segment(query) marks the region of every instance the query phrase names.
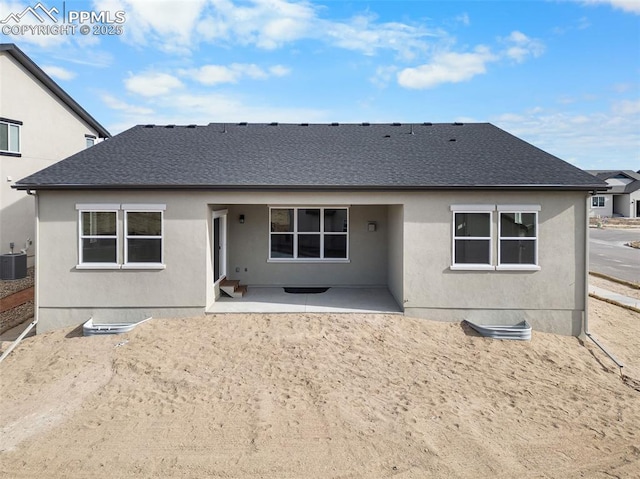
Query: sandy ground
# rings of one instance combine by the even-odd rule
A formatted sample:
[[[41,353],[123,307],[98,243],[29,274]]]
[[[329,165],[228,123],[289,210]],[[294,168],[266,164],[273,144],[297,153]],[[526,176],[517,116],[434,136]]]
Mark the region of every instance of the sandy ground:
[[[640,478],[640,314],[591,299],[591,329],[626,365],[626,380],[610,360],[588,341],[534,332],[531,342],[499,341],[479,337],[460,324],[446,324],[391,315],[224,315],[175,320],[152,320],[121,336],[81,337],[78,329],[59,330],[27,339],[1,364],[0,477],[15,478],[402,478]]]
[[[603,288],[609,291],[627,296],[636,299],[640,299],[640,289],[631,288],[625,285],[604,279],[596,276],[590,275],[589,278],[589,284],[593,286]]]

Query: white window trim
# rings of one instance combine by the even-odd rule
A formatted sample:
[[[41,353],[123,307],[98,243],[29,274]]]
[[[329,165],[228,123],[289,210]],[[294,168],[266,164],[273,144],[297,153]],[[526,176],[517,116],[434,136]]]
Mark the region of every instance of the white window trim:
[[[279,206],[269,206],[268,234],[269,234],[267,263],[320,263],[324,264],[339,263],[350,263],[350,210],[349,206],[320,206],[316,205],[308,206],[298,206],[283,205]],[[342,235],[346,236],[346,258],[298,258],[298,234],[318,234],[320,237],[320,254],[324,255],[324,243],[325,235]],[[294,258],[271,258],[271,239],[273,234],[293,234],[293,244]],[[294,224],[293,231],[280,233],[276,232],[271,232],[271,213],[273,209],[294,209]],[[324,211],[327,209],[342,209],[346,210],[347,220],[347,232],[324,232]],[[298,232],[298,209],[320,209],[320,232]]]
[[[602,208],[606,208],[606,197],[602,195],[598,195],[596,196],[592,196],[591,199],[591,208],[595,208],[597,209]],[[602,206],[598,205],[594,205],[594,200],[598,199],[598,201],[601,197],[603,200],[603,204]]]
[[[496,210],[496,204],[462,204],[460,205],[451,205],[449,209],[453,212],[467,213],[484,212],[492,212]]]
[[[162,211],[166,211],[166,204],[134,204],[128,203],[126,204],[121,204],[119,208],[126,211],[128,210],[138,212],[149,212]]]
[[[124,255],[122,269],[165,269],[164,256],[164,212],[166,209],[166,205],[144,205],[122,204],[122,210],[124,211],[123,218],[124,224],[123,228],[124,248]],[[129,239],[160,239],[161,243],[161,256],[159,262],[145,263],[128,261],[128,247]],[[141,212],[145,213],[150,212],[161,213],[161,231],[159,236],[155,235],[143,235],[129,236],[127,227],[128,223],[128,213]]]
[[[497,226],[498,232],[498,263],[495,270],[506,271],[538,271],[541,269],[539,265],[539,217],[540,205],[498,205],[498,222]],[[535,237],[502,237],[501,230],[501,213],[531,213],[535,214]],[[516,241],[522,240],[535,242],[534,254],[535,264],[503,264],[501,261],[501,244],[502,240],[509,241],[511,240]]]
[[[488,264],[452,264],[449,268],[450,270],[457,271],[493,271],[497,268],[495,266]]]
[[[78,263],[74,268],[78,270],[159,270],[167,269],[164,261],[164,244],[165,240],[164,227],[164,212],[166,209],[166,204],[136,204],[102,203],[98,204],[89,203],[85,204],[76,204],[75,208],[78,212]],[[116,212],[116,263],[82,263],[82,212]],[[150,238],[155,239],[160,238],[162,242],[160,263],[126,263],[127,255],[126,212],[161,212],[161,236],[145,237],[147,236],[137,236],[135,237],[141,239]],[[112,236],[101,236],[101,238],[112,238]],[[124,238],[124,246],[121,245]]]
[[[8,149],[4,150],[5,149],[0,149],[0,153],[6,153],[14,155],[21,154],[21,150],[22,140],[21,136],[22,134],[22,124],[18,122],[2,120],[1,119],[0,124],[7,124],[7,143]],[[10,129],[12,126],[16,127],[18,131],[18,149],[11,149],[11,138]]]
[[[494,251],[494,238],[492,232],[494,228],[494,211],[496,207],[494,204],[486,205],[451,205],[452,217],[452,230],[451,261],[450,270],[459,271],[469,270],[470,271],[491,271],[496,269],[493,263]],[[490,224],[490,235],[487,237],[460,237],[456,236],[456,222],[455,215],[459,213],[488,213]],[[489,240],[489,263],[455,263],[455,250],[456,240]]]
[[[539,258],[539,213],[541,210],[541,205],[529,204],[507,204],[503,205],[487,204],[462,204],[460,205],[451,205],[450,209],[452,212],[452,240],[451,259],[452,263],[448,269],[458,271],[540,271]],[[535,242],[535,254],[536,264],[500,264],[500,242],[502,238],[500,232],[500,213],[536,213],[536,238],[527,238]],[[484,237],[456,237],[455,224],[455,213],[490,213],[491,230],[490,241],[490,264],[459,264],[455,263],[455,239],[488,239]],[[494,251],[496,248],[494,237],[497,229],[497,257],[498,264],[494,266]],[[498,211],[498,218],[497,225],[494,219],[494,211]],[[508,237],[503,239],[508,241]]]
[[[106,204],[102,203],[100,204],[76,204],[76,210],[89,211],[117,211],[121,209],[119,203],[115,204]]]
[[[506,264],[502,265],[498,265],[495,269],[498,271],[540,271],[541,267],[538,265],[516,264]]]
[[[120,249],[119,220],[118,216],[119,210],[119,205],[109,204],[94,205],[90,204],[79,204],[75,206],[78,213],[78,263],[75,269],[106,269],[111,270],[116,269],[120,269],[121,265],[118,261],[118,256]],[[116,239],[116,263],[105,263],[83,262],[83,239],[89,239],[94,236],[99,239]],[[86,212],[113,212],[116,216],[116,235],[83,235],[83,231],[82,214]]]
[[[162,270],[166,269],[166,265],[163,263],[126,263],[121,265],[120,269],[125,270]]]
[[[529,204],[525,205],[517,204],[512,205],[497,205],[497,211],[502,212],[514,213],[531,212],[538,212],[542,209],[540,205],[533,205]]]
[[[80,263],[75,266],[75,270],[118,270],[122,269],[121,265],[118,263],[113,264],[111,263]]]

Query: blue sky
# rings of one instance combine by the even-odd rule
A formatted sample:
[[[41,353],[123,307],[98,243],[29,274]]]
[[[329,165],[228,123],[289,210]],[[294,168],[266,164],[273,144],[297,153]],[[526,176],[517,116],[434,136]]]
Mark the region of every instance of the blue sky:
[[[195,0],[178,2],[142,0],[103,0],[91,2],[44,0],[44,6],[62,11],[125,12],[122,35],[1,35],[1,42],[14,42],[114,135],[136,124],[206,124],[210,122],[490,122],[579,167],[587,169],[640,169],[640,0],[476,1],[385,1]],[[0,20],[38,2],[0,0]]]

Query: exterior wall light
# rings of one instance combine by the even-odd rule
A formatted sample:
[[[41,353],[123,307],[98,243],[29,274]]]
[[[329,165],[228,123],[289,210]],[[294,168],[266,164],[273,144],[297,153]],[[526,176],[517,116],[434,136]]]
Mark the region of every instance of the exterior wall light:
[[[368,222],[367,228],[369,232],[375,232],[377,229],[377,223],[375,222]]]
[[[239,222],[240,224],[244,224],[245,222],[245,216],[246,215],[243,214],[239,215]]]

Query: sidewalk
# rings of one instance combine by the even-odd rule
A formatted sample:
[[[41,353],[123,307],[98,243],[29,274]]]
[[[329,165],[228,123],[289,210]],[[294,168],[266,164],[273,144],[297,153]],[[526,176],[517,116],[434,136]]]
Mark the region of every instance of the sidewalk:
[[[612,301],[621,305],[639,310],[640,310],[640,300],[616,293],[607,290],[599,287],[589,285],[589,293],[606,300]]]

